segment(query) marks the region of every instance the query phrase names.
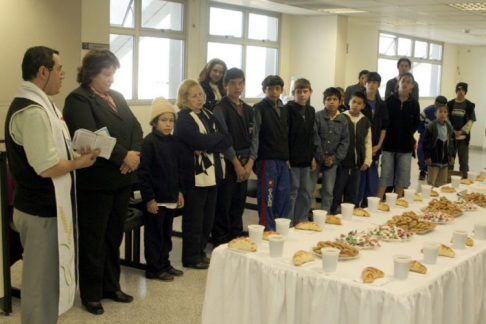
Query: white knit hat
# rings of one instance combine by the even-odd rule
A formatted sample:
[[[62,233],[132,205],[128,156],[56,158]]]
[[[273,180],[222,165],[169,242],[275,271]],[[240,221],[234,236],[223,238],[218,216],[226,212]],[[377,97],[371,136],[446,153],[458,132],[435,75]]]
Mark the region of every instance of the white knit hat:
[[[158,97],[153,100],[151,107],[151,112],[150,123],[158,116],[164,113],[173,113],[175,117],[176,118],[177,118],[177,114],[175,109],[173,105],[163,97]]]

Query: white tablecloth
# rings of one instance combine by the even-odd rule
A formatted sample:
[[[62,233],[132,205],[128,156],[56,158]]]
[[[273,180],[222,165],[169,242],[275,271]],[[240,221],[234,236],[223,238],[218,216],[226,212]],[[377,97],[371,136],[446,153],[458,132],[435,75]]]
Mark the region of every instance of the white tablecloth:
[[[474,223],[486,220],[486,209],[480,208],[475,211],[466,212],[451,224],[437,226],[436,230],[424,235],[415,235],[410,243],[381,243],[383,247],[373,250],[362,250],[359,259],[338,262],[337,272],[330,274],[323,273],[320,259],[304,267],[295,267],[290,260],[297,250],[309,250],[321,240],[334,240],[341,234],[356,229],[360,230],[374,227],[407,210],[418,211],[427,204],[427,200],[421,203],[413,203],[407,208],[392,206],[391,211],[374,213],[371,218],[353,217],[353,221],[343,221],[343,226],[325,224],[323,232],[309,234],[291,229],[285,244],[283,258],[275,259],[270,257],[268,243],[264,242],[257,252],[249,253],[234,251],[223,245],[213,251],[208,275],[202,319],[202,323],[213,324],[287,323],[354,324],[486,324],[486,240],[474,240],[474,246],[461,250],[455,250],[456,258],[439,257],[436,265],[426,265],[429,272],[425,275],[410,272],[407,281],[393,280],[393,255],[398,254],[408,254],[414,260],[423,261],[421,250],[425,241],[435,241],[449,245],[453,229],[466,229],[474,239],[473,231]],[[362,270],[369,265],[385,271],[385,277],[370,285],[359,282]],[[457,195],[439,193],[453,200]]]

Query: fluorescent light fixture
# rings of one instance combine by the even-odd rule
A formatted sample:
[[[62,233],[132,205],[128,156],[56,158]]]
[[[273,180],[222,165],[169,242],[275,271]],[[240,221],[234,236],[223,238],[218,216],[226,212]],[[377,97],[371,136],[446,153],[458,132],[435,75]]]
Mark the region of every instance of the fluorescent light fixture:
[[[450,6],[457,9],[465,11],[486,11],[486,3],[481,3],[475,2],[477,3],[453,3],[448,5]]]
[[[317,9],[317,11],[322,12],[330,13],[335,14],[345,14],[362,13],[366,13],[367,11],[360,10],[351,8],[320,8],[322,9]]]
[[[425,25],[424,23],[411,21],[405,20],[399,20],[397,21],[382,21],[381,23],[392,26],[412,26]]]

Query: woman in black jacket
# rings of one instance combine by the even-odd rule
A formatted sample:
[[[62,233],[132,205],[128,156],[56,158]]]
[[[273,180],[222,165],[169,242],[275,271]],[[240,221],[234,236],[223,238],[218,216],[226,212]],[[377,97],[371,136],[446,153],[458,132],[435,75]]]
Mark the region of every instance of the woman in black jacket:
[[[198,81],[203,89],[206,96],[206,99],[204,104],[204,108],[211,110],[211,111],[219,100],[226,95],[226,92],[223,85],[223,78],[227,70],[225,62],[217,58],[215,58],[210,61],[205,66],[200,73]]]

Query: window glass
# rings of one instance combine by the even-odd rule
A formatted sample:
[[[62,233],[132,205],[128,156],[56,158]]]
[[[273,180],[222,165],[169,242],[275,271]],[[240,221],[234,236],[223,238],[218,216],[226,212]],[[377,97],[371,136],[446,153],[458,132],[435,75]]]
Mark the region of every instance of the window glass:
[[[398,55],[404,57],[404,56],[411,57],[412,55],[412,40],[407,38],[399,38],[398,41]]]
[[[210,20],[209,31],[210,35],[223,36],[235,37],[240,38],[243,36],[243,12],[233,10],[210,7]]]
[[[430,42],[429,49],[429,59],[434,60],[441,60],[442,58],[442,45],[431,43]]]
[[[440,87],[441,65],[436,64],[424,63],[413,63],[413,74],[416,81],[419,85],[420,97],[437,97],[440,93]]]
[[[264,78],[269,75],[273,75],[277,74],[278,54],[278,50],[273,48],[251,46],[247,46],[246,71],[245,69],[246,77],[245,98],[263,98],[264,95],[261,84]]]
[[[380,86],[379,90],[380,94],[384,100],[386,85],[386,84],[389,80],[397,76],[398,75],[397,66],[396,67],[397,61],[395,60],[379,58],[378,61],[378,72],[380,75],[382,80]]]
[[[112,26],[134,28],[134,2],[131,0],[110,0],[110,23]]]
[[[120,63],[120,68],[116,72],[112,88],[120,92],[124,95],[125,99],[129,100],[133,98],[133,64],[134,42],[133,36],[110,34],[110,49],[118,59]]]
[[[417,41],[415,41],[414,55],[415,56],[413,57],[426,59],[428,57],[427,54],[428,46],[427,42]]]
[[[181,31],[183,24],[182,14],[183,12],[182,4],[180,3],[156,0],[142,0],[142,27],[147,28],[170,30]]]
[[[227,65],[228,69],[234,67],[242,69],[242,50],[243,46],[238,44],[228,44],[224,43],[208,42],[208,46],[207,61],[209,61],[214,58],[218,58],[224,61]]]
[[[278,39],[278,18],[269,16],[250,13],[249,16],[249,38],[252,39],[262,40],[277,41]]]
[[[389,55],[393,56],[396,55],[396,37],[392,35],[384,34],[380,34],[379,45],[379,53],[385,55]]]

